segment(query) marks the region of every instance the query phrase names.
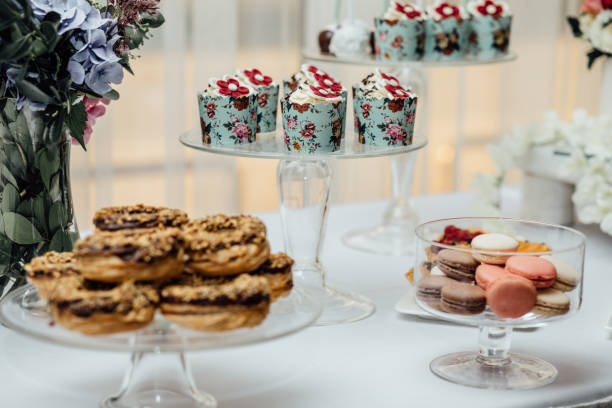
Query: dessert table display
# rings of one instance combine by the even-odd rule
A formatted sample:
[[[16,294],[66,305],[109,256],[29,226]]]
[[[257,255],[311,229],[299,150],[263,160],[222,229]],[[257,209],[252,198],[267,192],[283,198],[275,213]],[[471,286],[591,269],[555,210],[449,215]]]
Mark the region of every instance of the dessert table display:
[[[398,155],[416,151],[426,146],[426,139],[416,136],[410,145],[402,146],[374,146],[360,143],[352,133],[345,137],[339,150],[331,152],[318,152],[307,154],[288,151],[281,133],[259,134],[253,143],[230,145],[205,144],[199,130],[194,130],[181,135],[180,140],[185,146],[208,153],[266,159],[279,159],[277,175],[283,235],[286,251],[296,262],[293,271],[296,284],[309,289],[323,305],[323,312],[317,324],[325,325],[356,321],[370,316],[375,310],[374,305],[368,298],[356,293],[329,287],[326,281],[327,270],[320,261],[320,253],[323,248],[327,222],[328,204],[332,173],[327,161],[339,159],[355,159]]]
[[[540,357],[558,368],[558,377],[551,385],[531,390],[486,390],[460,386],[442,380],[430,372],[429,363],[437,356],[459,350],[475,351],[478,332],[472,327],[411,317],[396,313],[393,305],[413,287],[403,275],[413,264],[413,257],[381,257],[354,251],[340,243],[346,229],[368,226],[370,218],[384,209],[384,202],[330,206],[327,233],[321,260],[333,273],[328,277],[331,285],[364,294],[376,303],[377,313],[365,320],[348,325],[312,328],[279,340],[230,349],[188,353],[196,386],[215,395],[223,408],[253,407],[378,406],[384,394],[384,405],[392,407],[407,406],[429,407],[450,406],[461,408],[564,407],[590,402],[612,395],[610,340],[605,328],[612,312],[612,299],[609,295],[609,250],[612,240],[595,226],[577,226],[587,237],[582,309],[575,315],[542,328],[514,331],[512,345],[513,351]],[[2,405],[7,407],[42,406],[48,408],[93,407],[112,389],[121,386],[121,374],[128,364],[125,353],[93,351],[62,347],[23,336],[12,330],[0,326],[0,381],[3,387]],[[415,209],[423,220],[475,215],[471,206],[474,194],[457,193],[418,197],[414,201]],[[259,214],[268,228],[272,251],[282,250],[283,243],[280,213]],[[504,216],[518,216],[520,198],[518,191],[504,189]],[[160,379],[171,381],[174,372],[160,373]],[[157,358],[165,361],[167,356],[162,353]]]

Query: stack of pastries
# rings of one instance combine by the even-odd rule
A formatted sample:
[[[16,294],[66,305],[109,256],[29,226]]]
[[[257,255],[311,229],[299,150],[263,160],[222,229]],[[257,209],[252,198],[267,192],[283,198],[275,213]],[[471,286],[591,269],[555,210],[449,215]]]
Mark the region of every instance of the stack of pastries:
[[[294,261],[283,253],[271,254],[264,223],[256,217],[216,215],[191,221],[183,211],[159,207],[138,205],[106,208],[97,212],[94,217],[95,232],[78,242],[71,253],[51,252],[33,259],[25,268],[28,281],[38,289],[40,295],[49,305],[55,321],[63,327],[90,335],[107,334],[138,329],[151,323],[158,308],[167,319],[187,328],[206,331],[223,331],[256,326],[262,322],[268,314],[271,302],[290,293],[293,285],[291,269]]]

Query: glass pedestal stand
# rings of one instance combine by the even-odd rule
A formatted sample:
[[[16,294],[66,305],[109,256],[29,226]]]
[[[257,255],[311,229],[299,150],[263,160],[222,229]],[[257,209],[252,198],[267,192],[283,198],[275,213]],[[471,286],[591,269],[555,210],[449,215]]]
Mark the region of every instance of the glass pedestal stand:
[[[462,352],[448,354],[434,359],[430,365],[431,371],[438,376],[453,383],[474,387],[490,389],[526,389],[540,387],[551,383],[557,378],[557,369],[551,364],[538,358],[509,352],[510,348],[512,328],[480,326],[479,331],[479,352]]]
[[[392,198],[382,217],[382,222],[379,226],[347,232],[342,239],[344,244],[356,250],[377,254],[398,256],[405,255],[410,255],[414,253],[414,229],[418,224],[418,217],[411,204],[410,197],[413,183],[416,155],[414,153],[390,158],[392,189]],[[428,68],[451,67],[463,67],[477,65],[495,64],[509,62],[514,60],[518,57],[513,53],[500,57],[486,60],[473,58],[469,56],[462,60],[452,61],[380,61],[372,56],[358,57],[338,57],[322,54],[317,50],[302,50],[302,56],[305,61],[357,66],[386,67],[404,84],[408,85],[419,97],[417,108],[416,123],[419,135],[427,135],[426,128],[428,107],[427,94],[427,83],[423,69]]]
[[[118,392],[100,402],[101,408],[215,408],[218,402],[212,395],[199,391],[192,376],[186,352],[193,351],[213,350],[264,342],[295,333],[307,327],[317,320],[321,312],[318,301],[299,288],[294,288],[288,297],[280,299],[271,305],[270,312],[261,325],[248,329],[241,329],[220,333],[199,332],[181,328],[158,315],[152,324],[141,330],[110,335],[86,336],[64,329],[56,324],[52,326],[50,317],[39,309],[33,313],[23,305],[33,303],[32,292],[36,293],[30,284],[10,293],[0,301],[0,321],[8,327],[22,334],[61,345],[87,349],[126,352],[131,352],[131,361]]]
[[[256,142],[244,145],[224,146],[203,144],[200,130],[191,131],[181,135],[180,140],[185,146],[212,153],[246,157],[280,160],[277,172],[282,230],[284,238],[285,250],[296,262],[293,269],[295,286],[303,289],[316,298],[324,310],[316,325],[328,325],[358,321],[371,315],[375,309],[374,304],[364,296],[344,290],[329,287],[326,282],[327,273],[320,261],[320,254],[324,241],[330,189],[333,174],[327,163],[331,160],[389,156],[408,153],[423,148],[426,144],[426,140],[416,136],[412,145],[403,147],[379,147],[359,144],[356,137],[348,132],[339,151],[331,153],[303,154],[288,152],[282,140],[282,128],[277,133],[259,134]]]

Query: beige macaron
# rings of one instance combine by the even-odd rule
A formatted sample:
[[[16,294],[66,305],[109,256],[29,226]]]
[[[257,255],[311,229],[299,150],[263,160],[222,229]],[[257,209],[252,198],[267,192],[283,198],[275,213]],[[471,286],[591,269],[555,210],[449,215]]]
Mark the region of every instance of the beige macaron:
[[[562,260],[546,255],[541,257],[547,260],[552,263],[555,267],[557,271],[557,275],[556,280],[552,287],[552,288],[560,290],[566,292],[573,290],[577,286],[578,278],[578,273],[576,269],[570,264]]]
[[[519,245],[519,242],[512,237],[504,234],[496,233],[487,233],[476,236],[471,243],[472,249],[495,253],[498,252],[515,252]],[[503,265],[510,255],[494,254],[472,253],[473,257],[483,263]]]
[[[563,292],[559,290],[551,288],[540,290],[538,289],[536,303],[533,312],[548,316],[558,315],[567,313],[570,308],[570,298]]]

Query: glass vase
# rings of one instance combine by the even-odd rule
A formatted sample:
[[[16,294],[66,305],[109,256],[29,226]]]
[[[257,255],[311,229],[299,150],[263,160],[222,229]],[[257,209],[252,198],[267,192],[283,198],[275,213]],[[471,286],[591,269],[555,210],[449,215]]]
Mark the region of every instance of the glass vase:
[[[26,106],[18,111],[13,100],[8,100],[0,116],[0,298],[12,289],[20,286],[25,283],[24,265],[33,258],[48,251],[70,251],[78,235],[73,208],[70,183],[70,156],[71,140],[63,129],[57,129],[47,125],[40,114],[33,112]]]

